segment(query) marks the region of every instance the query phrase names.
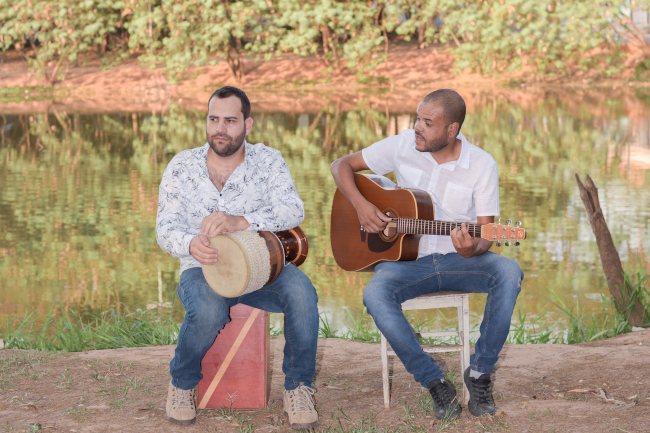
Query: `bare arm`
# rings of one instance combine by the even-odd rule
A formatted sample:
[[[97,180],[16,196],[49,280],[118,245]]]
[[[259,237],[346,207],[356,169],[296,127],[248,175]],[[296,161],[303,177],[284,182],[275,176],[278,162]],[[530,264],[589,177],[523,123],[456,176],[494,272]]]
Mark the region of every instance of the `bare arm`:
[[[360,224],[367,231],[371,233],[376,233],[383,230],[390,218],[385,215],[375,206],[363,197],[356,185],[354,179],[354,173],[364,170],[370,170],[364,159],[361,151],[352,154],[338,159],[333,162],[331,166],[331,172],[339,190],[350,202],[358,213]]]
[[[461,228],[456,228],[452,230],[451,235],[452,242],[457,251],[462,257],[467,258],[483,254],[491,248],[493,242],[482,238],[472,238],[468,233],[466,224],[462,224]],[[482,216],[477,218],[477,224],[482,225],[488,224],[494,222],[494,216]]]

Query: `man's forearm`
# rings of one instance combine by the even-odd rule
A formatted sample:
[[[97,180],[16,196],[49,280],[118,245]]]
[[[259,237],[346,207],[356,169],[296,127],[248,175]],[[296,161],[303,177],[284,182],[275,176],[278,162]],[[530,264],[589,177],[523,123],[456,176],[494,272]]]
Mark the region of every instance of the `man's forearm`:
[[[178,230],[165,230],[157,229],[157,241],[160,247],[175,258],[183,258],[190,255],[189,248],[190,241],[199,233],[191,233]]]
[[[354,179],[354,172],[350,164],[343,160],[340,159],[333,162],[331,166],[331,172],[338,188],[341,192],[356,209],[359,203],[366,201],[365,197],[359,192]]]

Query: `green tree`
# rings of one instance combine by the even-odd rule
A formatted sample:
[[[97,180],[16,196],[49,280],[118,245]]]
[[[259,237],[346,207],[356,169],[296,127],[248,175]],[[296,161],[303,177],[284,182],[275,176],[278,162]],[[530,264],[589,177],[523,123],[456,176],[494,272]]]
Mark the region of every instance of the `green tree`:
[[[77,60],[80,53],[85,53],[93,47],[105,52],[108,35],[117,31],[123,24],[122,11],[124,7],[124,1],[100,0],[82,0],[77,2],[62,0],[0,0],[0,49],[5,51],[13,47],[17,51],[29,62],[31,68],[37,72],[50,85],[56,81],[63,78],[62,67],[66,62],[73,62]]]
[[[348,0],[337,1],[333,0],[278,0],[276,26],[280,31],[279,49],[284,52],[290,52],[300,56],[315,55],[330,72],[340,72],[346,68],[352,72],[362,73],[373,69],[385,59],[385,55],[373,55],[374,51],[385,41],[384,33],[379,25],[383,8],[370,1]]]
[[[618,19],[621,23],[631,23],[621,8],[623,0],[606,2],[589,0],[562,2],[555,0],[501,0],[497,1],[475,0],[398,0],[389,7],[390,18],[385,23],[386,29],[409,39],[417,33],[420,46],[433,42],[452,43],[458,69],[470,68],[484,74],[511,72],[529,66],[537,73],[548,74],[570,74],[570,66],[586,69],[603,65],[602,72],[609,75],[619,70],[616,60],[623,56],[610,33],[615,27],[613,23]],[[438,29],[434,23],[436,17],[440,17],[443,23]]]
[[[271,51],[267,46],[273,46],[274,36],[267,2],[262,0],[227,0],[223,1],[211,0],[164,0],[156,2],[139,2],[129,27],[131,33],[130,48],[144,48],[146,52],[140,59],[154,67],[157,62],[164,62],[166,70],[172,79],[181,78],[188,66],[215,65],[220,57],[226,61],[233,78],[239,82],[245,75],[243,60],[244,54]]]

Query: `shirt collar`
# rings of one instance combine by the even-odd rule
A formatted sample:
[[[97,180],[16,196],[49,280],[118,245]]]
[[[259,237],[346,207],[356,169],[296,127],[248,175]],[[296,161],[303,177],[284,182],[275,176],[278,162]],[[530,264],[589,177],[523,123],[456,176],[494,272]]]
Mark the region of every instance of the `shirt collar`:
[[[210,149],[210,145],[206,142],[200,149],[199,153],[197,155],[201,162],[201,165],[204,169],[206,174],[208,173],[207,166],[207,154]],[[253,154],[254,153],[253,146],[244,139],[245,153],[245,158],[244,163],[247,168],[252,164]]]
[[[469,169],[470,151],[469,148],[470,144],[469,143],[463,134],[460,131],[457,138],[461,140],[462,147],[461,148],[461,152],[458,161],[457,165],[465,169]]]

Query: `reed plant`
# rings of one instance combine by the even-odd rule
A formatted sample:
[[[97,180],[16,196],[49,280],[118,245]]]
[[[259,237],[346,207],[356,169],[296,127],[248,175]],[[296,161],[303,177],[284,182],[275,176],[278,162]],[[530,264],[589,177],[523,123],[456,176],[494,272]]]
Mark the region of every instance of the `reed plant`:
[[[74,310],[66,310],[59,301],[53,301],[46,316],[33,311],[21,317],[13,315],[7,319],[3,346],[8,349],[27,349],[74,352],[91,350],[176,344],[180,326],[172,318],[173,306],[167,315],[155,310],[136,309],[135,311],[111,309],[84,321]],[[549,305],[543,313],[531,320],[519,311],[512,324],[507,342],[511,344],[545,344],[549,343],[572,344],[612,337],[635,330],[628,322],[624,313],[619,309],[611,297],[602,296],[602,303],[596,311],[588,312],[577,298],[569,300],[564,296],[550,292]],[[346,310],[348,315],[348,326],[342,330],[333,329],[325,315],[320,315],[319,338],[339,338],[372,343],[379,343],[381,334],[365,308],[362,310]],[[650,282],[650,276],[643,270],[632,275],[625,274],[626,283],[634,289],[629,302],[636,298],[642,299],[646,314],[645,321],[650,328],[650,291],[647,287]],[[406,316],[416,333],[425,332],[430,328],[433,318],[426,319],[406,311]],[[439,338],[420,338],[422,344],[457,344],[456,337]],[[551,324],[548,320],[551,307],[564,316]],[[447,324],[445,330],[457,329],[457,325],[453,325],[442,315]],[[283,334],[283,328],[270,330],[273,336]],[[476,325],[470,332],[476,335]],[[60,313],[54,313],[56,305]]]
[[[7,320],[3,347],[10,349],[30,349],[75,352],[90,350],[166,345],[176,343],[179,327],[172,319],[173,305],[169,315],[164,315],[155,310],[144,310],[138,309],[132,312],[125,307],[125,313],[112,308],[84,322],[74,310],[66,310],[58,300],[52,302],[46,315],[38,315],[36,311],[25,314],[22,318],[12,315]],[[53,313],[56,304],[60,307],[61,314]]]

